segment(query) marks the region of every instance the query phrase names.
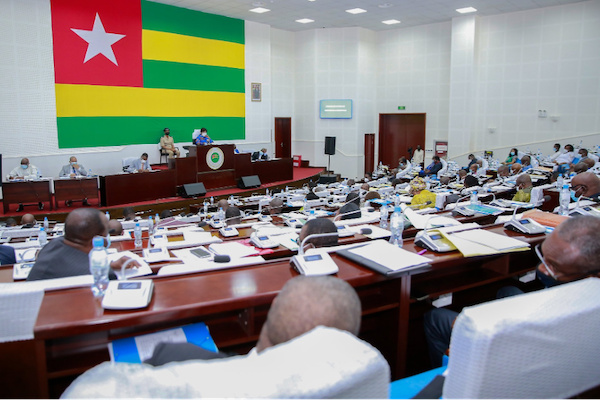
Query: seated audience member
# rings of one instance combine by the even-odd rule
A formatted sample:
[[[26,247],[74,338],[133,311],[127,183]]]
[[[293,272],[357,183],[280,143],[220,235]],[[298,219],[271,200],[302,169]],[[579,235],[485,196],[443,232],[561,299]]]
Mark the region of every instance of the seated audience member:
[[[70,212],[65,221],[64,236],[52,240],[41,249],[28,277],[28,281],[57,278],[90,274],[88,254],[93,248],[92,241],[95,236],[101,236],[106,237],[108,233],[108,221],[103,213],[96,209],[86,208],[80,208]],[[119,269],[129,258],[123,257],[111,263],[112,269]],[[115,274],[110,270],[110,279],[116,279]],[[139,264],[135,261],[131,267]]]
[[[270,201],[268,210],[268,214],[272,215],[276,215],[281,213],[282,212],[284,203],[282,199],[278,197],[275,197]]]
[[[118,220],[112,219],[108,221],[108,234],[112,236],[119,236],[123,234],[123,229],[122,224]]]
[[[552,162],[556,160],[556,158],[562,154],[561,150],[561,146],[559,143],[555,143],[554,146],[554,153],[550,156],[549,157],[549,161],[551,161]]]
[[[164,219],[172,217],[172,211],[168,209],[164,209],[160,214],[160,219]]]
[[[152,171],[152,169],[148,161],[148,155],[147,153],[143,153],[140,157],[139,159],[134,160],[128,168],[127,171],[130,172],[145,172]]]
[[[458,178],[457,183],[464,183],[465,178],[467,175],[467,171],[465,170],[459,170],[458,173]]]
[[[585,172],[589,169],[588,165],[585,162],[581,161],[583,162],[579,162],[576,164],[572,164],[569,170],[571,172],[577,174],[584,172]]]
[[[239,208],[234,206],[229,206],[225,212],[225,217],[227,226],[228,225],[233,225],[240,224],[241,222],[242,217],[241,212]]]
[[[352,219],[361,218],[362,214],[362,213],[359,206],[357,206],[354,202],[350,202],[341,207],[336,214],[336,216],[340,216],[339,220],[345,220]]]
[[[18,179],[26,179],[24,178],[33,179],[39,177],[39,170],[34,165],[29,162],[28,158],[23,158],[20,163],[20,166],[14,168],[9,174],[9,180]]]
[[[303,226],[299,234],[298,243],[301,244],[304,239],[310,235],[329,233],[337,233],[337,226],[331,220],[324,218],[315,218],[317,219],[310,220]],[[336,246],[338,243],[338,236],[332,235],[333,236],[318,237],[309,239],[305,244],[304,250],[308,250],[310,248],[315,248]]]
[[[0,245],[0,265],[14,264],[18,261],[16,261],[16,256],[15,251],[13,247],[1,244]]]
[[[17,225],[17,223],[15,219],[11,217],[10,217],[5,220],[5,227],[9,228],[18,226]]]
[[[169,159],[170,158],[179,157],[180,153],[178,149],[175,146],[173,137],[170,136],[170,128],[164,128],[164,134],[161,138],[159,143],[162,151],[167,153]]]
[[[568,165],[572,163],[575,157],[574,148],[572,145],[568,144],[564,147],[565,152],[559,155],[553,162],[558,166],[558,172],[564,172],[568,169]]]
[[[448,186],[450,182],[450,177],[448,176],[444,176],[440,177],[440,185],[443,186]]]
[[[518,149],[516,148],[512,148],[509,153],[509,154],[505,160],[502,164],[507,165],[511,165],[518,162]]]
[[[136,215],[133,207],[128,207],[130,206],[123,208],[123,217],[125,221],[131,221],[136,219]]]
[[[396,174],[396,178],[399,179],[408,176],[412,168],[412,164],[404,156],[399,159],[398,169]]]
[[[225,212],[230,206],[228,202],[227,199],[220,199],[217,203],[217,209],[218,211],[221,207]]]
[[[545,240],[540,247],[536,247],[536,252],[540,261],[536,271],[538,278],[546,287],[591,277],[600,277],[600,234],[600,218],[589,216],[579,216],[567,219],[556,228]],[[444,353],[448,350],[454,321],[459,313],[443,308],[437,308],[425,314],[424,326],[429,348],[431,363],[434,368],[441,366]],[[511,292],[499,293],[499,297],[522,293],[518,288],[512,288]]]
[[[353,179],[348,179],[347,184],[350,188],[351,187],[356,184],[355,180]]]
[[[525,172],[532,168],[531,161],[531,159],[529,155],[525,155],[521,158],[522,172]]]
[[[248,356],[260,356],[260,353],[269,348],[286,342],[311,330],[318,326],[325,326],[345,330],[357,336],[360,329],[361,315],[361,304],[357,294],[349,284],[341,279],[329,276],[310,277],[302,276],[297,276],[288,281],[274,300],[270,308],[265,322],[262,328],[255,348],[251,350]],[[169,362],[178,361],[219,358],[230,356],[224,353],[213,353],[190,343],[159,343],[155,349],[152,357],[144,362],[156,366],[162,365]],[[329,221],[325,219],[316,219],[308,222],[319,221]],[[327,307],[322,306],[327,303]]]
[[[34,214],[26,213],[28,214],[24,214],[21,218],[20,224],[24,227],[32,227],[36,225],[38,223],[33,215]]]
[[[427,166],[424,170],[419,173],[419,176],[434,175],[435,175],[442,169],[443,165],[440,160],[439,156],[436,155],[432,157],[432,163]]]
[[[522,172],[522,168],[521,164],[517,163],[515,163],[510,166],[511,175],[517,175]]]
[[[470,175],[474,176],[478,176],[479,174],[479,164],[475,163],[469,167],[469,171]]]
[[[500,178],[505,178],[509,176],[510,174],[510,168],[506,165],[501,165],[500,167],[499,165],[497,172],[497,176]]]
[[[71,156],[69,160],[69,164],[63,166],[59,174],[60,177],[68,177],[87,176],[87,172],[84,166],[78,163],[76,156]]]
[[[366,205],[368,201],[370,205],[376,209],[379,209],[382,205],[378,203],[369,202],[370,200],[374,200],[381,199],[381,197],[379,193],[375,191],[369,191],[365,196],[365,203]]]
[[[467,166],[463,169],[468,170],[470,170],[470,167],[475,164],[477,163],[477,158],[473,155],[475,154],[469,154],[468,157],[469,162]]]
[[[575,197],[584,196],[592,199],[595,201],[600,201],[600,179],[594,174],[590,172],[584,172],[575,176],[571,181],[571,187],[575,192]]]
[[[307,194],[305,198],[307,201],[310,200],[318,200],[319,198],[319,196],[314,193],[314,188],[311,188]]]
[[[523,174],[518,176],[516,180],[516,185],[518,190],[512,200],[522,202],[529,202],[531,197],[531,192],[533,187],[531,179],[528,174]]]
[[[358,192],[354,191],[350,192],[349,192],[346,197],[345,202],[347,204],[351,202],[360,207],[360,196]]]
[[[417,209],[430,208],[434,208],[436,201],[436,195],[427,190],[425,181],[421,178],[417,177],[412,180],[409,185],[409,193],[413,195],[411,202],[411,208]]]
[[[469,175],[465,177],[464,186],[465,188],[469,188],[477,186],[479,186],[479,180],[473,175]]]
[[[214,143],[214,141],[208,136],[207,129],[203,127],[203,128],[200,129],[200,134],[195,138],[193,143],[196,145],[208,145]]]
[[[588,157],[581,161],[581,163],[587,164],[586,165],[588,168],[588,170],[593,168],[595,166],[596,162],[595,160],[590,157]]]

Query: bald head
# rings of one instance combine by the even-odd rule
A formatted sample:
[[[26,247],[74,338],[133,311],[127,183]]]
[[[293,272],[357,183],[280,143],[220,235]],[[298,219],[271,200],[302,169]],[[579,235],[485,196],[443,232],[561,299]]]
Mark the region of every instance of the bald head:
[[[509,175],[509,167],[506,165],[503,165],[499,166],[497,171],[499,177],[508,177]]]
[[[269,214],[273,215],[281,213],[283,208],[283,201],[280,197],[275,197],[270,201],[269,206]]]
[[[217,205],[217,209],[220,208],[222,208],[225,212],[229,206],[229,204],[226,199],[222,199],[218,201]]]
[[[521,189],[532,187],[532,182],[530,177],[528,174],[524,174],[517,177],[516,182],[517,186]]]
[[[21,219],[21,225],[29,225],[36,224],[37,221],[33,215],[29,213],[25,214],[24,214]]]
[[[586,164],[588,167],[588,169],[594,167],[596,162],[591,158],[587,158],[581,161],[581,162]]]
[[[571,182],[571,186],[576,192],[576,196],[584,196],[589,197],[600,193],[600,179],[594,174],[590,172],[583,172],[573,177]]]
[[[522,157],[521,160],[522,165],[526,165],[524,166],[530,165],[531,160],[530,157],[531,156],[526,155]]]
[[[338,278],[327,276],[314,277],[298,276],[288,281],[273,302],[262,330],[256,347],[258,352],[275,345],[286,342],[311,330],[318,326],[331,327],[347,331],[355,335],[359,333],[361,318],[361,303],[354,289],[346,282]]]
[[[517,174],[521,172],[522,168],[522,165],[517,163],[513,163],[510,168],[513,174]]]
[[[556,272],[568,276],[584,275],[588,273],[593,273],[598,274],[600,269],[600,258],[597,257],[600,252],[600,218],[589,216],[579,216],[570,218],[558,226],[550,237],[546,241],[543,248],[545,257],[549,253],[550,261]]]
[[[585,162],[581,161],[573,166],[573,172],[577,174],[579,174],[588,170],[588,166]]]
[[[106,218],[99,210],[90,208],[80,208],[70,212],[65,221],[65,239],[78,245],[91,248],[92,246],[92,240],[94,236],[106,236],[108,232],[108,222]]]
[[[123,229],[122,225],[118,220],[112,219],[108,221],[108,230],[110,235],[114,236],[118,236],[123,234]]]

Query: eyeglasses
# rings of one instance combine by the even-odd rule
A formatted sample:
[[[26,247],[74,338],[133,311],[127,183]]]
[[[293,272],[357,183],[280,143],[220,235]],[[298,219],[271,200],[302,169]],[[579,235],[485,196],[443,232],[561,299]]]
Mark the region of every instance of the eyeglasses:
[[[545,260],[545,259],[541,251],[541,245],[539,244],[535,246],[535,252],[537,256],[541,262],[544,266],[549,275],[554,279],[557,280],[557,275],[554,271]]]
[[[574,185],[576,186],[572,186],[571,189],[574,190],[576,194],[578,193],[581,188],[582,192],[583,193],[587,192],[587,188],[588,189],[586,185]]]
[[[541,248],[541,244],[537,244],[534,249],[537,256],[546,269],[548,275],[555,280],[559,281],[558,280],[559,277],[563,277],[563,281],[571,281],[585,277],[593,276],[600,273],[600,269],[595,269],[584,273],[578,274],[577,273],[573,274],[557,274],[554,270],[546,261],[542,253]],[[566,276],[570,277],[569,279],[565,279]]]

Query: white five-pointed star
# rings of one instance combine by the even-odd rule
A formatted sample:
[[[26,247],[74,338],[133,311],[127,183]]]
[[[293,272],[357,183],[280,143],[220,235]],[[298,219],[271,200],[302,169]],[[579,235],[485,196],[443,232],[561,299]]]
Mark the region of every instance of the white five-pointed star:
[[[96,13],[93,29],[91,31],[71,28],[71,30],[88,43],[88,47],[85,56],[84,63],[96,56],[96,55],[101,54],[116,65],[118,65],[116,58],[112,49],[112,45],[127,35],[111,33],[107,33],[104,28],[98,13]]]

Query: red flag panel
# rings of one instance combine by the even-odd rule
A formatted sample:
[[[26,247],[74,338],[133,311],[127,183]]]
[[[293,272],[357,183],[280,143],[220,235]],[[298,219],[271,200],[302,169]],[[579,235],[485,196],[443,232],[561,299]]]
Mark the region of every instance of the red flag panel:
[[[52,24],[54,47],[55,82],[65,84],[89,84],[113,86],[143,86],[141,0],[51,0]]]

